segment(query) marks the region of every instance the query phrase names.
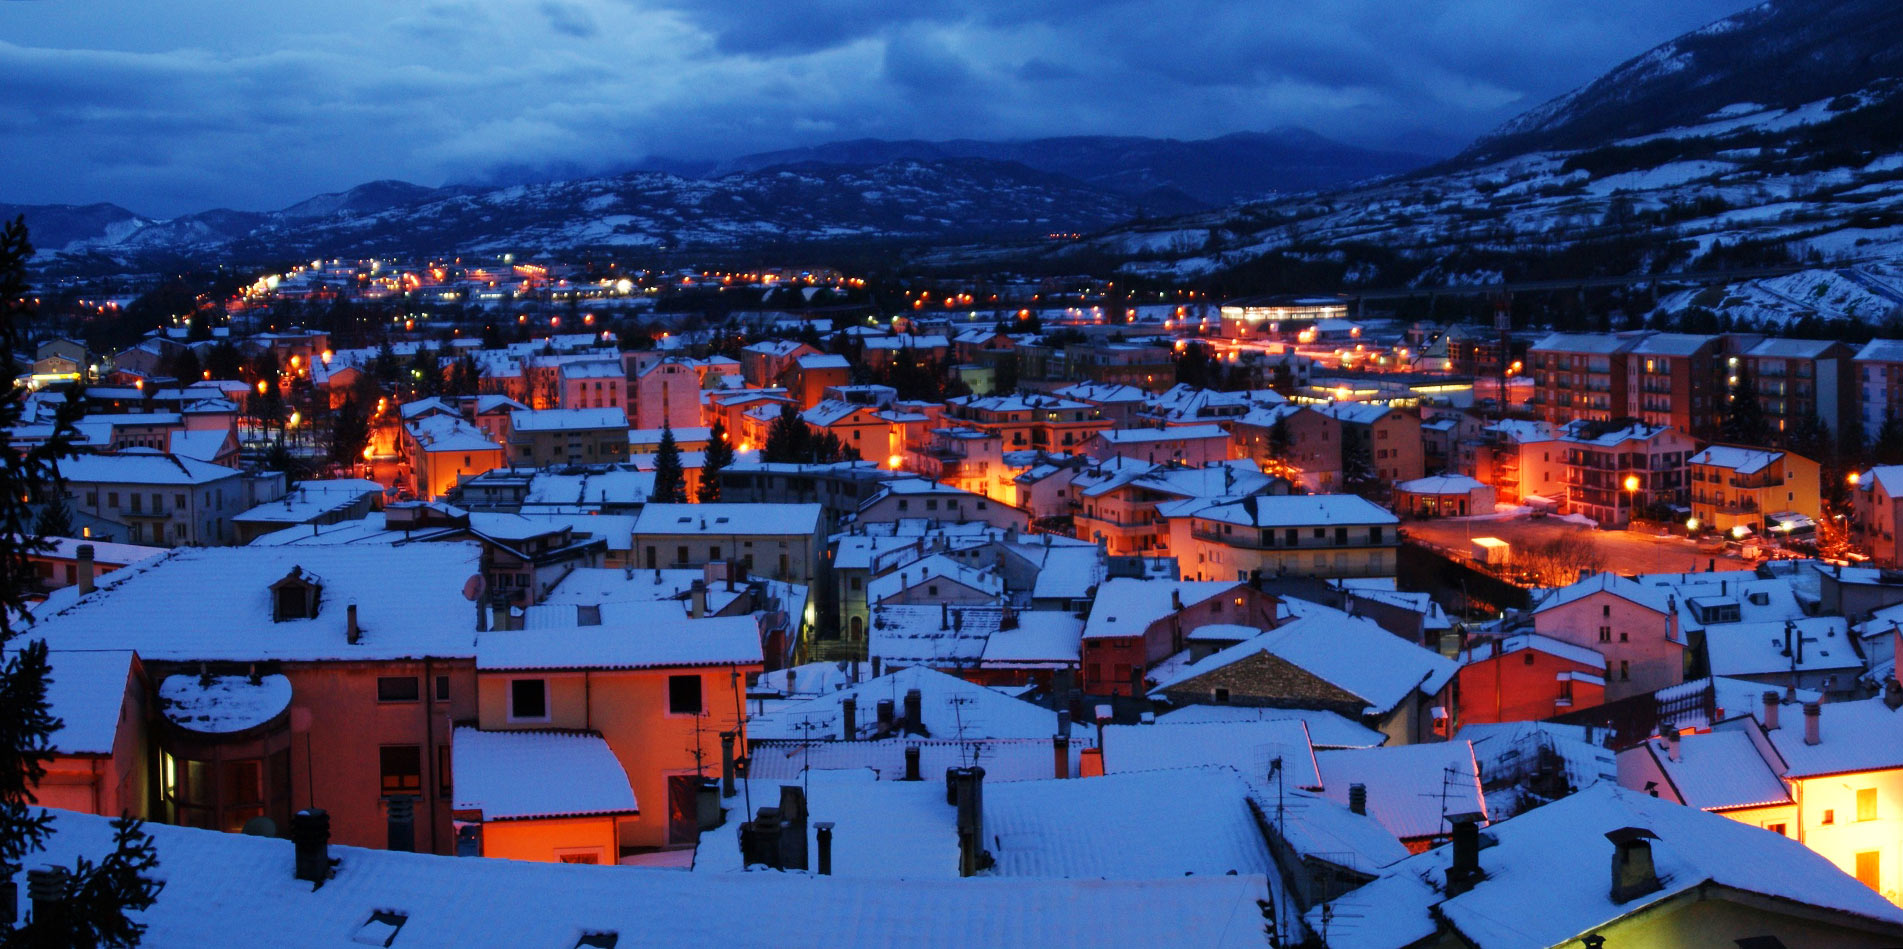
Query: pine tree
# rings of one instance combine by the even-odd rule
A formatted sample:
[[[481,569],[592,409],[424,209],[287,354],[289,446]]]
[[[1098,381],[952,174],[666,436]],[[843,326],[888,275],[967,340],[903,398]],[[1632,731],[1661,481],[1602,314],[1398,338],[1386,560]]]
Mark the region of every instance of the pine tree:
[[[50,493],[50,498],[41,506],[35,521],[33,532],[37,537],[70,537],[74,535],[71,513],[64,496],[64,492],[56,486]]]
[[[806,461],[810,451],[811,433],[794,404],[788,403],[782,406],[781,415],[773,422],[762,450],[762,461],[782,463],[798,463]]]
[[[721,488],[720,473],[734,461],[734,453],[722,421],[717,420],[710,432],[710,440],[704,453],[697,498],[700,503],[713,503],[721,500]]]
[[[170,373],[184,386],[199,381],[205,370],[200,361],[195,350],[190,347],[185,347],[173,361]]]
[[[53,831],[52,816],[34,811],[35,788],[52,756],[50,738],[63,724],[52,714],[47,695],[52,668],[44,639],[16,644],[30,583],[36,575],[28,555],[44,547],[43,539],[29,532],[29,499],[51,487],[58,493],[58,459],[73,456],[80,402],[71,398],[59,409],[51,438],[29,449],[16,448],[9,433],[21,422],[22,406],[17,390],[0,399],[0,656],[0,782],[0,879],[13,879],[33,854],[42,850]],[[0,929],[0,946],[137,946],[145,927],[126,915],[151,906],[162,885],[144,875],[158,863],[154,846],[137,821],[128,817],[115,821],[115,850],[96,864],[83,858],[71,868],[66,889],[68,912],[57,918],[34,920],[19,928]],[[19,323],[29,311],[25,264],[32,251],[22,218],[0,229],[0,364],[8,381],[18,375],[13,355],[20,347]]]
[[[212,379],[223,380],[235,380],[241,378],[243,367],[243,359],[233,343],[226,340],[215,345],[207,355],[205,369],[210,370]]]
[[[1752,377],[1741,370],[1736,381],[1730,388],[1729,397],[1721,424],[1720,439],[1731,444],[1760,447],[1768,444],[1769,430]]]
[[[664,424],[654,469],[655,481],[650,500],[655,503],[680,503],[688,500],[684,488],[684,478],[680,452],[670,425]]]
[[[356,397],[349,396],[331,420],[328,456],[333,463],[346,467],[356,464],[370,440],[371,428],[367,413]]]

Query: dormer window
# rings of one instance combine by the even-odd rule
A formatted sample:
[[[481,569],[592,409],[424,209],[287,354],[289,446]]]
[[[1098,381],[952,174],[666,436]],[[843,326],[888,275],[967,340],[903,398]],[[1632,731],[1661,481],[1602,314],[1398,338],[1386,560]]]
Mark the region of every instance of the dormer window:
[[[272,598],[272,616],[274,622],[313,618],[317,616],[322,586],[321,579],[312,574],[305,573],[297,565],[285,576],[268,587]]]

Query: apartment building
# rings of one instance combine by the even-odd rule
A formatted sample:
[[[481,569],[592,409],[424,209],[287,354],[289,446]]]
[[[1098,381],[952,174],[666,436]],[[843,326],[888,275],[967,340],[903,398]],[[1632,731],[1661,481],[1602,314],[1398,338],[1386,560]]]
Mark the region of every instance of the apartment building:
[[[1818,462],[1787,452],[1714,444],[1687,458],[1692,518],[1701,526],[1725,533],[1763,532],[1781,529],[1801,516],[1813,523],[1822,517]]]
[[[1569,510],[1586,516],[1608,527],[1624,526],[1637,514],[1684,506],[1688,500],[1686,461],[1696,447],[1690,438],[1675,428],[1634,422],[1611,424],[1599,422],[1578,422],[1566,426],[1558,442],[1565,452],[1567,499]]]

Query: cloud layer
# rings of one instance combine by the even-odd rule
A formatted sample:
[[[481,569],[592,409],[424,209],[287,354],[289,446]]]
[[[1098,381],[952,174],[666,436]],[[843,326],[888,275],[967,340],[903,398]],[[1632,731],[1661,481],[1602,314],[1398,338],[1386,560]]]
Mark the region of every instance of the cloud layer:
[[[381,177],[435,184],[541,169],[569,174],[625,168],[645,157],[712,158],[847,138],[1021,138],[1068,134],[1134,134],[1197,138],[1294,124],[1361,145],[1448,148],[1681,32],[1731,12],[1738,0],[1414,0],[945,0],[927,5],[874,0],[437,0],[414,5],[361,0],[285,0],[267,5],[234,0],[0,2],[0,191],[0,202],[116,203],[161,217],[218,206],[265,210]]]

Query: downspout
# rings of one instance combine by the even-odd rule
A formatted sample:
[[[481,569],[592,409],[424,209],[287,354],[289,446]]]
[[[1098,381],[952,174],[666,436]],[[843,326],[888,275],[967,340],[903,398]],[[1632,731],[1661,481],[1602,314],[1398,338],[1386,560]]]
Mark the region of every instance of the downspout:
[[[90,781],[92,793],[93,807],[93,813],[103,815],[103,808],[101,781],[101,776],[99,772],[99,757],[90,758],[89,763],[92,776]]]
[[[423,793],[418,796],[433,803],[428,810],[428,837],[430,854],[439,852],[435,836],[441,783],[439,777],[434,773],[438,766],[438,754],[433,735],[433,707],[436,701],[431,657],[424,658],[424,675],[423,679],[426,750],[424,754],[423,771],[431,783],[420,789]]]
[[[592,731],[592,685],[591,670],[584,669],[584,728]]]

